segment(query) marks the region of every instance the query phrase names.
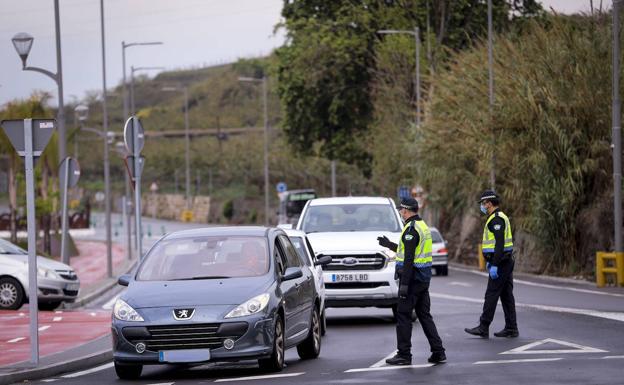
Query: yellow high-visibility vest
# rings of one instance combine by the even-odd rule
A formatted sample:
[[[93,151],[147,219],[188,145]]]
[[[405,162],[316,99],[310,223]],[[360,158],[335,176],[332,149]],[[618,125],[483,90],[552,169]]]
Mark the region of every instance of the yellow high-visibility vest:
[[[509,219],[502,211],[498,211],[491,214],[488,218],[485,225],[483,233],[482,244],[482,253],[493,253],[495,248],[495,242],[494,233],[489,230],[488,225],[494,217],[498,216],[503,219],[505,223],[504,244],[504,252],[509,252],[513,251],[513,241],[511,227]]]

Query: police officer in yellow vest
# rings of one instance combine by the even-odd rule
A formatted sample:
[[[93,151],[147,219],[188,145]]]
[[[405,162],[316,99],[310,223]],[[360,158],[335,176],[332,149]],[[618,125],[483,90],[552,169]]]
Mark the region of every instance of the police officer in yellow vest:
[[[465,328],[467,333],[485,338],[489,338],[489,328],[494,316],[498,300],[500,297],[505,318],[505,328],[493,334],[497,337],[503,337],[516,338],[519,334],[516,319],[515,302],[513,291],[513,272],[514,266],[512,230],[509,219],[499,208],[499,197],[493,190],[485,190],[479,200],[481,211],[488,216],[483,232],[482,249],[489,275],[488,284],[485,295],[485,300],[479,326],[472,328]]]
[[[446,360],[445,350],[430,312],[429,286],[431,277],[432,253],[432,242],[431,233],[427,225],[418,214],[418,202],[413,198],[401,199],[401,204],[397,208],[405,224],[399,245],[392,242],[385,236],[378,237],[379,244],[397,252],[395,276],[399,277],[399,296],[396,315],[397,321],[396,331],[398,352],[395,356],[386,360],[389,365],[410,365],[412,360],[411,349],[412,322],[411,317],[413,311],[415,311],[429,344],[432,353],[428,360],[432,363],[439,363]]]

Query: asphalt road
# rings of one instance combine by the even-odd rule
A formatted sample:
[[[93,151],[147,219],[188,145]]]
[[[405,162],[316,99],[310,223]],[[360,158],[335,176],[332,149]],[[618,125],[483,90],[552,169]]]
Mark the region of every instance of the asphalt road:
[[[516,283],[516,296],[520,337],[515,339],[483,339],[467,335],[462,328],[477,325],[487,278],[477,273],[452,269],[448,277],[434,277],[432,284],[432,312],[447,351],[448,363],[434,366],[427,364],[428,346],[418,322],[414,324],[413,345],[413,365],[409,367],[387,367],[382,361],[395,351],[395,330],[388,309],[328,309],[328,330],[323,342],[321,355],[318,359],[305,361],[299,359],[294,348],[287,352],[285,371],[275,375],[267,375],[259,371],[253,362],[236,364],[213,364],[190,368],[167,366],[146,367],[140,380],[129,382],[118,380],[111,363],[88,370],[33,382],[39,384],[49,383],[62,384],[200,384],[217,382],[267,384],[393,384],[397,383],[478,384],[503,382],[507,384],[624,384],[624,293],[620,290],[597,290],[590,285],[547,281],[532,278],[518,277]],[[490,332],[497,331],[504,326],[500,305]],[[99,309],[110,306],[111,299],[118,293],[114,292],[90,307]]]

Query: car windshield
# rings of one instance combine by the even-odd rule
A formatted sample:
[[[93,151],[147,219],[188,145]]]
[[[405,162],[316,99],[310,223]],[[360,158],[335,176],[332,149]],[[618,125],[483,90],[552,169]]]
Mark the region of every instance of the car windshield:
[[[434,243],[440,243],[444,242],[444,241],[441,235],[438,231],[434,230],[431,231],[432,241]]]
[[[377,204],[345,204],[341,205],[326,205],[310,206],[306,212],[302,228],[305,233],[324,232],[346,232],[369,231],[381,231],[396,232],[400,231],[400,225],[396,215],[395,210],[391,205]]]
[[[156,281],[208,279],[260,276],[266,274],[269,268],[269,262],[266,239],[262,237],[240,236],[208,236],[200,237],[164,240],[156,244],[148,254],[137,275],[137,281]]]
[[[0,239],[0,254],[13,254],[24,255],[28,254],[25,250],[7,241],[3,240]]]

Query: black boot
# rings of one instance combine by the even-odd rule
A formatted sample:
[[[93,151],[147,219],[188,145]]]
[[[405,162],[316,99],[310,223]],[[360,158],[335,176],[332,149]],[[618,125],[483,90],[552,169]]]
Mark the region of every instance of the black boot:
[[[494,333],[494,336],[498,337],[517,338],[519,335],[519,333],[517,329],[510,329],[506,328],[502,330]]]
[[[399,356],[398,354],[393,357],[385,360],[385,362],[390,365],[411,365],[411,358],[407,358],[402,356]]]
[[[441,363],[445,361],[446,361],[446,357],[445,352],[435,352],[428,358],[428,362],[438,364],[436,363]]]
[[[488,328],[484,327],[481,325],[478,326],[473,328],[466,328],[464,329],[467,333],[485,338],[489,338],[489,332]]]

